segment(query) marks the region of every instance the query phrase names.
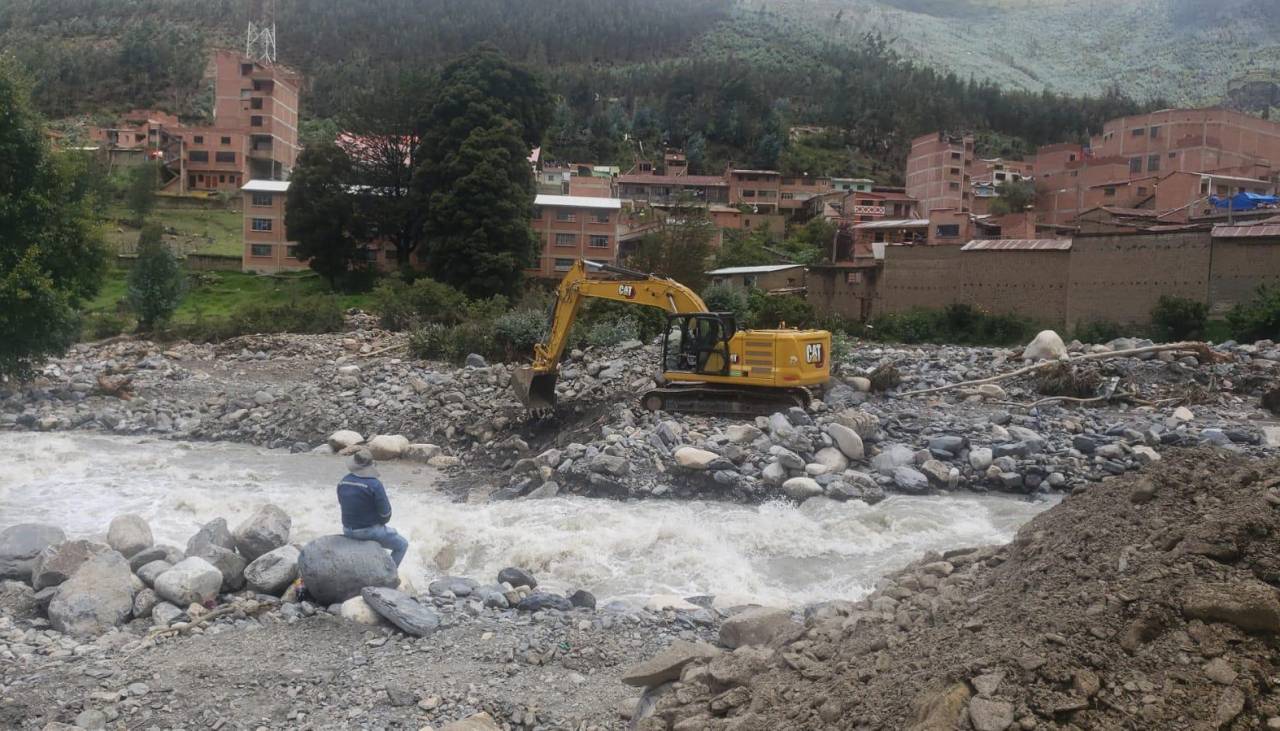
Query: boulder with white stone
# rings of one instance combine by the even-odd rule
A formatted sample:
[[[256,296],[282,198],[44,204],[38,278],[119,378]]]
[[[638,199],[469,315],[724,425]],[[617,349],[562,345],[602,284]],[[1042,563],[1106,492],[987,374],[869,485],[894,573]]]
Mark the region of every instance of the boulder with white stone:
[[[441,453],[442,449],[438,445],[426,443],[418,443],[414,444],[409,444],[401,456],[404,459],[419,462],[426,463]]]
[[[832,447],[825,447],[815,452],[814,459],[816,463],[825,467],[827,472],[836,473],[842,472],[849,467],[849,460],[840,450]]]
[[[793,477],[782,483],[782,488],[785,494],[792,499],[798,501],[802,501],[808,498],[823,494],[823,489],[816,481],[809,477]]]
[[[292,523],[290,516],[281,508],[270,503],[261,506],[236,528],[233,535],[237,551],[249,562],[287,543],[290,535]]]
[[[91,636],[100,634],[126,621],[131,616],[135,593],[132,574],[125,556],[115,551],[110,550],[98,554],[82,564],[72,577],[58,586],[48,609],[49,622],[57,631],[78,636]]]
[[[852,428],[843,424],[833,422],[827,425],[826,430],[833,440],[841,453],[850,460],[862,460],[865,455],[865,448],[861,436]]]
[[[69,579],[87,561],[93,557],[110,549],[105,545],[85,540],[74,540],[46,547],[36,558],[32,566],[31,583],[36,591],[59,585]]]
[[[360,596],[356,596],[342,602],[339,613],[342,618],[362,625],[371,626],[388,625],[389,623]]]
[[[1043,330],[1024,348],[1022,359],[1033,361],[1050,360],[1057,360],[1067,357],[1067,349],[1061,337],[1054,330]]]
[[[137,514],[125,514],[114,517],[108,528],[107,542],[110,547],[128,558],[154,544],[154,538],[150,527],[146,520]]]
[[[396,566],[389,553],[377,543],[369,541],[359,541],[336,534],[315,539],[303,547],[298,564],[299,573],[308,591],[320,603],[326,605],[344,602],[359,595],[363,588],[371,586],[397,588],[400,582]]]
[[[754,608],[739,613],[727,619],[722,623],[719,633],[720,644],[732,649],[744,646],[767,645],[774,640],[791,634],[802,629],[802,625],[792,620],[790,611],[786,609],[772,608]]]
[[[331,449],[335,452],[340,452],[350,447],[364,443],[364,438],[360,433],[350,430],[339,430],[330,435],[328,439],[328,443]]]
[[[244,574],[248,588],[256,592],[273,595],[279,595],[298,577],[298,563],[300,556],[300,551],[292,545],[284,545],[260,556],[251,562],[244,570]]]
[[[673,455],[678,465],[687,469],[696,470],[707,470],[712,463],[721,457],[713,452],[693,447],[686,446],[677,449]]]
[[[186,607],[192,604],[204,604],[213,600],[217,595],[223,581],[223,575],[216,567],[204,559],[197,556],[190,556],[163,573],[155,580],[154,589],[159,597],[179,607]]]

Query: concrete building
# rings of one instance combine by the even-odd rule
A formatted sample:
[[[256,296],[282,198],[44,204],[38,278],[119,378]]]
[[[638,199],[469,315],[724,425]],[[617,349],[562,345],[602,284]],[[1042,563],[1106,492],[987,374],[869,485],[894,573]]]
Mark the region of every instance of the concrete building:
[[[261,180],[250,180],[241,188],[244,215],[242,269],[246,271],[269,273],[307,268],[307,263],[297,257],[295,244],[288,240],[285,228],[285,203],[289,186],[289,181]]]
[[[532,225],[543,242],[537,265],[529,270],[531,275],[548,278],[558,278],[571,268],[576,260],[582,258],[613,263],[618,261],[618,232],[622,201],[616,198],[541,194],[536,196]]]
[[[729,200],[729,185],[724,178],[713,176],[689,175],[678,176],[634,173],[617,176],[615,185],[617,198],[647,205],[670,205],[682,200],[690,200],[705,204],[727,204]]]
[[[778,264],[771,265],[732,267],[718,269],[706,272],[713,284],[722,284],[742,288],[753,288],[771,292],[794,290],[805,287],[805,266],[797,264]]]
[[[730,169],[727,174],[729,204],[751,206],[753,213],[766,214],[777,213],[780,208],[782,177],[778,171],[742,169]]]
[[[970,187],[974,165],[974,139],[973,135],[955,136],[940,132],[914,138],[908,158],[906,172],[906,194],[919,202],[921,216],[936,208],[946,208],[966,212],[970,210]]]
[[[779,191],[779,208],[794,218],[803,213],[807,215],[809,201],[815,198],[829,193],[833,190],[830,178],[824,177],[794,176],[796,177],[781,177]]]
[[[833,191],[840,192],[869,192],[873,189],[874,181],[868,178],[846,178],[835,177],[830,178]]]

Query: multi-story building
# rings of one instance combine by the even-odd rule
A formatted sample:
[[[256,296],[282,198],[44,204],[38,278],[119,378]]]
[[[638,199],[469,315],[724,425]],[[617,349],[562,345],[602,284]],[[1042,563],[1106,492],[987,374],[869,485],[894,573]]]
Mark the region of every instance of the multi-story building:
[[[618,231],[622,201],[616,198],[540,194],[536,196],[532,225],[542,242],[538,263],[530,271],[532,275],[549,278],[562,277],[578,258],[614,263],[618,260]]]
[[[289,181],[263,180],[250,180],[242,187],[244,216],[242,270],[266,273],[307,268],[307,263],[296,256],[296,245],[288,240],[285,225],[285,203],[289,185]]]
[[[767,214],[778,212],[780,207],[782,177],[780,172],[768,170],[730,169],[726,175],[728,185],[729,205],[749,205],[754,213]]]
[[[919,137],[913,140],[907,163],[906,174],[906,194],[919,202],[920,212],[927,215],[929,211],[939,208],[947,208],[967,212],[970,208],[970,188],[974,163],[974,139],[973,135],[955,136],[940,132]]]
[[[638,173],[617,176],[615,185],[618,198],[638,203],[652,205],[669,205],[685,199],[707,204],[727,204],[729,200],[729,185],[723,178],[715,176],[691,175],[662,175]]]
[[[794,177],[782,177],[780,182],[779,203],[780,209],[794,217],[800,212],[808,210],[808,202],[816,197],[832,192],[831,178],[822,177],[796,176]]]

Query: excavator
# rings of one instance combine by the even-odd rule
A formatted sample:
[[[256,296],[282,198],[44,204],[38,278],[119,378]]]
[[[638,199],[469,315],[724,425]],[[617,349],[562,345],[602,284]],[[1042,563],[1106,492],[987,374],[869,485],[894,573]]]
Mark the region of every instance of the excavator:
[[[640,405],[649,410],[755,415],[768,414],[794,406],[807,407],[812,398],[809,388],[826,384],[830,374],[831,333],[821,330],[775,329],[739,329],[733,313],[712,313],[694,291],[674,280],[616,266],[579,259],[566,274],[558,288],[547,334],[542,342],[535,344],[532,364],[513,372],[512,386],[518,399],[535,417],[554,413],[559,364],[575,320],[586,298],[598,298],[657,308],[668,313],[658,386],[640,395]],[[590,274],[616,275],[610,278],[590,278]]]

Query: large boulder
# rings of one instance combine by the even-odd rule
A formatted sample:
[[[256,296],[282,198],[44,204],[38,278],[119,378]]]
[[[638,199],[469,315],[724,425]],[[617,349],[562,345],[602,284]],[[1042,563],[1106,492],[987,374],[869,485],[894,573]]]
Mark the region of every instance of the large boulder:
[[[729,618],[722,623],[719,634],[720,644],[731,649],[746,646],[767,645],[775,639],[801,628],[799,624],[793,621],[789,610],[774,608],[756,608],[746,610]]]
[[[433,609],[420,603],[408,595],[394,589],[379,587],[366,587],[360,592],[363,599],[373,610],[407,634],[420,637],[434,633],[440,624],[440,619]]]
[[[155,580],[154,587],[156,594],[161,598],[179,607],[186,607],[194,603],[203,605],[211,601],[216,597],[223,580],[221,572],[215,567],[203,558],[193,556],[185,559],[163,573]]]
[[[1034,361],[1045,360],[1058,360],[1067,356],[1067,349],[1061,337],[1054,330],[1043,330],[1025,347],[1021,358]]]
[[[654,657],[644,661],[626,671],[622,678],[623,683],[634,687],[651,688],[678,679],[686,665],[697,660],[714,658],[723,652],[719,649],[702,642],[694,643],[676,639],[671,646]]]
[[[480,712],[460,720],[449,723],[442,727],[439,731],[501,731],[502,727],[486,712]]]
[[[189,552],[189,557],[197,557],[203,559],[215,567],[220,573],[222,577],[221,588],[222,593],[237,591],[244,586],[244,574],[247,564],[245,558],[234,551],[212,543],[201,545],[195,552]]]
[[[862,460],[866,452],[862,439],[856,431],[850,427],[843,424],[833,422],[827,425],[826,430],[835,442],[838,449],[846,457],[851,460]]]
[[[678,465],[687,469],[696,470],[707,470],[714,461],[719,460],[721,456],[709,451],[689,446],[684,446],[676,450],[673,455]]]
[[[135,573],[143,566],[156,561],[163,561],[173,565],[187,557],[181,550],[173,546],[157,545],[140,551],[129,559],[131,568]]]
[[[235,541],[224,518],[218,518],[203,525],[199,530],[188,542],[186,548],[186,554],[189,556],[197,554],[199,550],[209,545],[215,545],[230,550],[235,550]]]
[[[366,446],[375,460],[387,460],[400,458],[410,446],[410,441],[402,435],[379,435],[370,439]]]
[[[816,452],[814,458],[815,462],[827,468],[830,473],[837,474],[842,472],[849,467],[849,461],[845,454],[840,450],[832,447],[824,447]]]
[[[355,540],[338,535],[329,535],[312,541],[303,547],[298,564],[299,573],[308,592],[321,604],[328,605],[343,602],[359,595],[365,587],[398,588],[399,580],[396,566],[389,553],[375,542]]]
[[[1244,631],[1265,634],[1280,634],[1280,593],[1267,584],[1251,580],[1230,584],[1202,584],[1193,587],[1185,593],[1183,601],[1183,612],[1186,617],[1211,622],[1225,622],[1233,625]]]
[[[249,589],[263,594],[279,595],[298,577],[298,564],[300,553],[298,549],[291,545],[284,545],[260,556],[251,562],[243,572]]]
[[[288,541],[292,525],[290,516],[278,506],[269,503],[261,506],[250,516],[236,528],[233,536],[236,548],[246,561],[251,562],[270,551],[285,545]]]
[[[37,524],[18,524],[0,531],[0,579],[13,579],[29,581],[33,564],[38,554],[50,545],[61,543],[66,540],[65,533],[59,528],[53,526]]]
[[[539,585],[536,579],[531,573],[516,567],[508,567],[501,570],[496,578],[499,584],[506,583],[517,588],[522,586],[534,589]]]
[[[81,636],[97,635],[126,621],[132,613],[135,592],[132,573],[124,556],[118,552],[111,550],[97,554],[82,564],[71,578],[59,585],[48,609],[49,621],[55,629],[66,634]]]
[[[114,517],[109,526],[107,536],[107,542],[110,547],[128,558],[153,545],[154,539],[150,526],[144,518],[135,514],[124,514]]]
[[[35,597],[35,591],[27,584],[19,581],[7,580],[0,580],[0,614],[7,615],[15,619],[34,619],[38,614],[38,603]]]
[[[823,489],[816,481],[808,477],[794,477],[783,482],[782,487],[785,494],[792,499],[798,501],[803,501],[808,498],[823,494]]]
[[[350,430],[339,430],[330,435],[327,441],[331,449],[335,452],[340,452],[350,447],[363,443],[364,439],[362,435],[357,432]]]
[[[76,540],[48,546],[38,554],[33,564],[31,576],[32,585],[36,591],[49,587],[56,586],[71,578],[81,565],[91,558],[110,549],[106,545],[85,540]]]

